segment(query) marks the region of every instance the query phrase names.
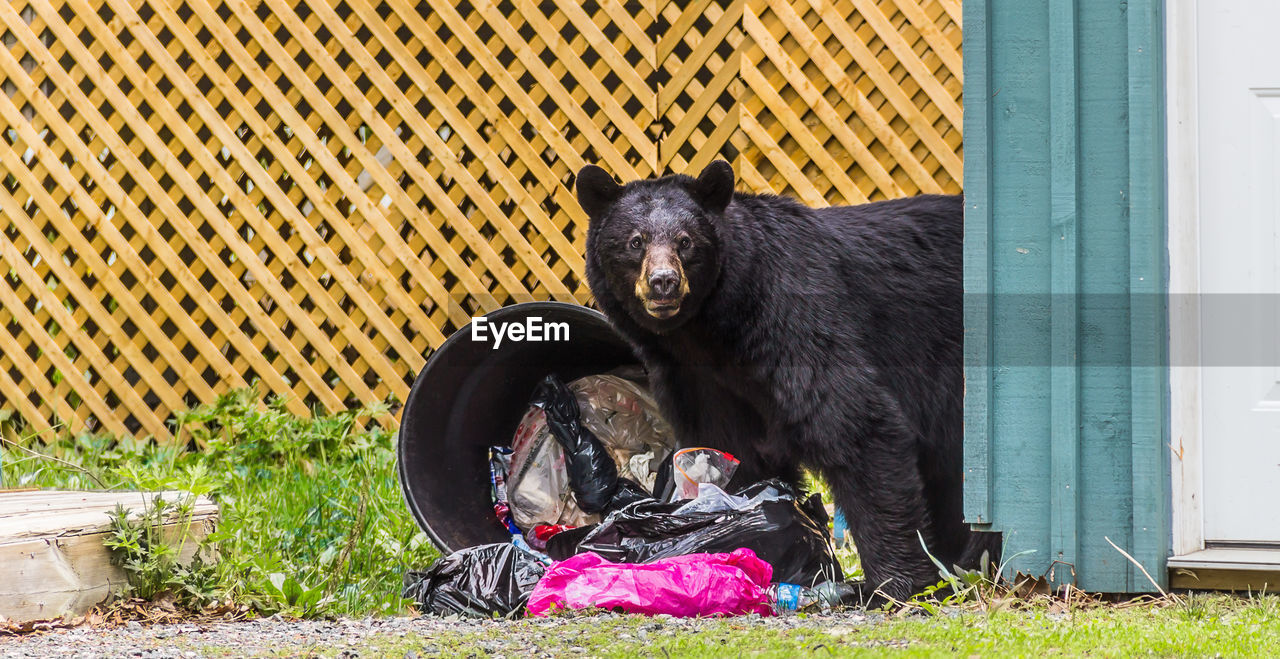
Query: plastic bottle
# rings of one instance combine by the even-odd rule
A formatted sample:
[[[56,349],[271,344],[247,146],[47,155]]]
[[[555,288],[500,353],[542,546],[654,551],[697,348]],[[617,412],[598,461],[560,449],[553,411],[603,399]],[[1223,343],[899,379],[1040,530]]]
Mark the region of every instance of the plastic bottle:
[[[849,529],[842,510],[836,507],[833,522],[833,538],[835,547],[839,548],[844,546],[847,540],[846,535]]]
[[[790,583],[776,583],[769,586],[768,593],[768,600],[775,613],[779,615],[792,614],[809,608],[816,603],[819,599],[813,589]]]
[[[856,589],[842,582],[826,582],[813,587],[806,587],[785,582],[771,584],[768,590],[768,601],[776,614],[783,615],[810,610],[826,611],[835,607],[856,603]]]

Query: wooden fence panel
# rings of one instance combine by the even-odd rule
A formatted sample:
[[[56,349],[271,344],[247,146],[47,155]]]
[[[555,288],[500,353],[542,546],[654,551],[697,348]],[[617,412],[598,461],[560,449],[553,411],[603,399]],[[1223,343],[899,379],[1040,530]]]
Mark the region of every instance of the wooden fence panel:
[[[582,269],[586,221],[572,194],[573,172],[592,161],[627,179],[700,169],[717,156],[734,161],[745,188],[796,195],[810,203],[840,203],[960,188],[959,0],[654,0],[447,2],[432,0],[14,0],[0,5],[0,420],[33,431],[59,428],[171,437],[171,412],[255,381],[299,413],[394,397],[402,400],[429,352],[469,318],[506,304],[540,298],[590,303]]]
[[[741,75],[745,88],[741,101],[739,174],[749,188],[792,194],[808,203],[855,203],[927,192],[959,192],[962,179],[961,132],[960,1],[954,0],[747,0],[742,24],[749,43],[742,56]]]

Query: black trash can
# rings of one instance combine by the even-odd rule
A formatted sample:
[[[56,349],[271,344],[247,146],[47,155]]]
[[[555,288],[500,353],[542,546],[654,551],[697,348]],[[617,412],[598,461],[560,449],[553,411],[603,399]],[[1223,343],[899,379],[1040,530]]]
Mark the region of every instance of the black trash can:
[[[505,307],[485,315],[485,327],[477,332],[474,322],[458,331],[436,350],[418,376],[403,410],[398,445],[398,477],[408,505],[418,524],[442,552],[447,553],[475,545],[506,541],[509,537],[493,513],[487,459],[488,447],[509,444],[537,383],[552,372],[567,381],[638,363],[629,347],[599,312],[570,303],[534,302]],[[521,340],[506,338],[495,347],[494,324],[521,325]],[[528,340],[527,328],[541,325],[546,335],[535,332],[543,341]],[[567,325],[568,338],[559,335],[560,323]]]

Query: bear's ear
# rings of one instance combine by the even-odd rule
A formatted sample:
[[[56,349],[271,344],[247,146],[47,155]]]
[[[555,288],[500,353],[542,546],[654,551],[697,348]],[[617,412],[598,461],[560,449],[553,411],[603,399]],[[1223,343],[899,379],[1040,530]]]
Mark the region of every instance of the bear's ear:
[[[734,173],[731,165],[723,160],[717,160],[710,163],[696,179],[695,190],[695,198],[706,210],[714,212],[722,212],[731,201],[734,190]]]
[[[595,165],[587,165],[581,169],[576,178],[577,195],[581,206],[592,220],[601,217],[618,198],[623,188],[605,170]]]

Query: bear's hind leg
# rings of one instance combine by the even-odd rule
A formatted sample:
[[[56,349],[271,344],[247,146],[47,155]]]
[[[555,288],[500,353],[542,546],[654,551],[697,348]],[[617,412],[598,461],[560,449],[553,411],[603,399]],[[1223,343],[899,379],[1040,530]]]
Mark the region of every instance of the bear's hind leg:
[[[933,518],[919,462],[920,442],[912,435],[892,404],[873,396],[847,407],[831,408],[805,426],[809,434],[805,453],[809,464],[820,472],[831,489],[835,502],[843,512],[858,552],[868,586],[902,602],[940,579],[938,571],[923,547],[938,548],[938,526]]]
[[[823,474],[847,522],[859,556],[868,587],[896,600],[904,601],[940,579],[939,572],[920,545],[922,537],[926,547],[932,544],[934,532],[917,474],[909,473],[911,469],[894,469],[895,475],[877,469],[875,473],[868,473],[875,459],[864,465],[824,470]]]

